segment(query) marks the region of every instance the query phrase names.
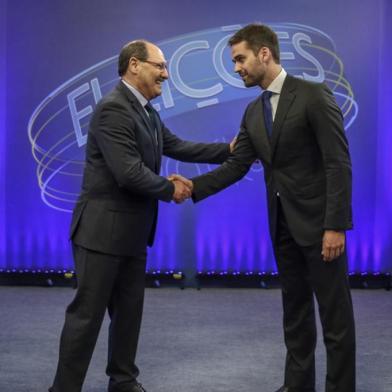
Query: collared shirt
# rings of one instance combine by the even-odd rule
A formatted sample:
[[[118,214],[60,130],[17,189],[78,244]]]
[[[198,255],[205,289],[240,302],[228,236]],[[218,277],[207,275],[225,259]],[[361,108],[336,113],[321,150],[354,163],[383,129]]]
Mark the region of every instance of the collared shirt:
[[[147,115],[148,115],[148,112],[146,111],[145,106],[148,102],[148,100],[133,86],[124,80],[122,78],[122,81],[130,90],[135,96],[144,109]]]
[[[145,107],[149,101],[133,86],[122,79],[122,81],[130,90],[135,96],[139,102],[142,106],[148,118],[150,118],[150,115],[146,109],[146,107]],[[157,131],[158,130],[154,129],[154,136],[156,144],[158,144],[158,140]]]
[[[279,74],[278,75],[271,83],[266,89],[267,90],[272,92],[273,93],[270,99],[272,110],[272,114],[273,120],[274,120],[280,97],[281,89],[282,91],[283,84],[287,75],[287,72],[282,68]]]

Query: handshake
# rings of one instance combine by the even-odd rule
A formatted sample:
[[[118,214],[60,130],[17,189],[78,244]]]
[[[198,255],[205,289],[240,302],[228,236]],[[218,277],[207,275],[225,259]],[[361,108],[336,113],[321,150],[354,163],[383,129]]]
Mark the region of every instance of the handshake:
[[[193,190],[194,186],[192,181],[178,174],[173,174],[166,178],[172,182],[175,188],[173,195],[173,200],[178,204],[183,202],[187,199],[191,197]],[[232,140],[229,145],[230,153],[232,153],[235,147],[237,140],[237,135]]]
[[[168,177],[168,180],[172,182],[175,188],[174,190],[173,197],[173,201],[174,201],[178,204],[183,202],[187,199],[191,197],[193,189],[193,182],[190,180],[178,174],[173,174]]]

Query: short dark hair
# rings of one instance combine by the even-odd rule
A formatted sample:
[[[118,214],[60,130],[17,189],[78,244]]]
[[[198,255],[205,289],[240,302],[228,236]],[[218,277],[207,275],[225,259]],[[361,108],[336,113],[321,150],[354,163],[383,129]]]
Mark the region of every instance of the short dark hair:
[[[280,54],[279,43],[277,35],[272,29],[265,25],[254,23],[256,24],[250,24],[237,31],[229,40],[228,44],[230,47],[241,42],[245,41],[248,45],[255,55],[257,55],[262,47],[268,47],[270,50],[273,58],[277,64],[280,64]]]
[[[119,55],[118,62],[118,72],[119,76],[123,76],[126,72],[128,68],[129,60],[134,57],[142,61],[144,61],[148,59],[147,41],[143,40],[137,40],[126,43],[123,47]]]

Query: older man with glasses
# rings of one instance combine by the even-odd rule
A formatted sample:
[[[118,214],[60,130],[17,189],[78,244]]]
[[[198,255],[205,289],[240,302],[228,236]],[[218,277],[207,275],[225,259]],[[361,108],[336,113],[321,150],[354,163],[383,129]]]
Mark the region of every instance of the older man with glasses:
[[[146,247],[152,245],[156,226],[159,200],[181,202],[192,194],[187,182],[159,176],[162,154],[181,161],[205,163],[222,163],[228,156],[233,145],[221,143],[206,144],[183,141],[170,132],[149,102],[162,93],[162,84],[168,77],[166,62],[162,51],[150,42],[140,40],[126,44],[119,55],[118,70],[121,79],[113,91],[99,102],[91,119],[86,150],[86,162],[81,193],[74,210],[71,227],[71,235],[77,280],[77,291],[75,297],[66,310],[65,322],[61,336],[59,359],[56,375],[50,392],[80,392],[82,387],[106,309],[110,317],[107,372],[109,379],[108,392],[141,392],[145,390],[137,380],[139,372],[135,360],[143,307],[146,261]]]

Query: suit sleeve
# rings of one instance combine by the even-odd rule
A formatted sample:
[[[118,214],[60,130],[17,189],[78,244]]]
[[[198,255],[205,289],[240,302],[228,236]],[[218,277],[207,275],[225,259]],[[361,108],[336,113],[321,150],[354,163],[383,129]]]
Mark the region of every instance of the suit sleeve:
[[[135,123],[126,108],[119,104],[113,102],[105,103],[97,115],[96,124],[92,130],[92,132],[102,153],[106,163],[120,187],[124,187],[131,192],[166,201],[171,201],[174,190],[174,186],[169,180],[156,174],[144,165],[141,154],[138,149],[135,134]]]
[[[323,229],[342,230],[352,229],[352,208],[351,204],[352,190],[352,172],[348,141],[345,134],[342,114],[336,102],[332,93],[326,85],[319,85],[312,98],[312,102],[308,107],[308,117],[315,134],[323,158],[326,181],[326,210]]]
[[[230,153],[229,143],[201,143],[186,141],[182,140],[175,135],[162,123],[163,149],[163,154],[177,160],[185,162],[202,163],[213,163],[218,164],[224,162],[228,157]]]
[[[252,164],[257,157],[253,146],[249,138],[245,123],[245,115],[241,127],[233,153],[229,157],[223,164],[214,170],[192,179],[194,185],[194,189],[192,198],[195,203],[224,189],[243,178],[250,168]]]

